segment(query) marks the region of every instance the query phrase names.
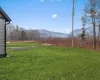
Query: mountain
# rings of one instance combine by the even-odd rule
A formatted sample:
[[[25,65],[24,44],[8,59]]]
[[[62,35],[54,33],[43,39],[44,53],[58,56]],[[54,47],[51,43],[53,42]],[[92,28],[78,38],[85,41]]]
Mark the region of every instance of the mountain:
[[[77,29],[73,31],[75,37],[76,36],[77,36],[82,33],[82,29]],[[68,34],[68,37],[71,37],[72,36],[72,32]]]
[[[55,38],[55,37],[66,38],[68,37],[68,34],[67,33],[53,32],[53,31],[49,31],[44,29],[31,29],[31,30],[24,29],[20,27],[18,29],[20,29],[20,30],[25,30],[28,33],[33,31],[33,33],[37,34],[38,33],[39,34],[40,33],[40,37],[47,38],[47,37],[52,37],[52,38]],[[15,30],[17,27],[12,24],[7,25],[7,35],[9,32],[12,32],[12,30]],[[8,31],[10,31],[8,32]],[[40,32],[38,33],[38,32]]]
[[[72,36],[72,32],[68,34],[67,33],[63,33],[50,31],[43,29],[33,29],[34,32],[35,30],[39,32],[40,33],[40,37],[46,38],[51,37],[56,38],[54,37],[67,38]],[[87,27],[89,28],[85,28],[86,34],[90,35],[91,37],[93,34],[93,27]],[[7,25],[7,31],[8,29],[11,33],[13,29],[17,29],[15,28],[17,27],[12,24],[8,24],[10,25]],[[74,30],[74,36],[78,36],[82,33],[82,29],[78,29]],[[99,28],[97,26],[96,28],[96,35],[98,35],[98,32]],[[21,28],[18,29],[25,30],[28,32],[28,30]]]
[[[89,27],[85,29],[86,33],[87,34],[92,36],[93,34],[93,27]],[[77,29],[75,30],[74,31],[74,36],[77,36],[81,34],[82,33],[82,29]],[[98,35],[98,32],[99,28],[97,26],[96,28],[96,35]],[[72,33],[73,32],[69,33],[68,37],[71,37]]]
[[[53,37],[54,39],[54,37],[67,38],[68,36],[68,34],[66,33],[55,32],[42,29],[37,31],[41,32],[40,33],[40,36],[43,37]]]

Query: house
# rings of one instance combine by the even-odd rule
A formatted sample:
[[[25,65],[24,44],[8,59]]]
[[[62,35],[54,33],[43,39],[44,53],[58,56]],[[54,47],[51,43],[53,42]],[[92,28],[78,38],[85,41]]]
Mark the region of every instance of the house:
[[[6,49],[6,25],[10,23],[11,19],[9,17],[1,7],[0,8],[0,57],[6,57],[7,56]]]

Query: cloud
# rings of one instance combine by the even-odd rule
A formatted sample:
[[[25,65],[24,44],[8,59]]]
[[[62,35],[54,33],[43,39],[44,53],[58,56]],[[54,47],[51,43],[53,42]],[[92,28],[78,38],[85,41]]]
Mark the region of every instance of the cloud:
[[[53,14],[52,17],[54,19],[55,19],[59,16],[57,14]]]
[[[44,2],[44,0],[39,0],[42,2]]]
[[[62,21],[64,19],[62,17],[56,14],[53,14],[52,17],[52,19],[57,19]]]

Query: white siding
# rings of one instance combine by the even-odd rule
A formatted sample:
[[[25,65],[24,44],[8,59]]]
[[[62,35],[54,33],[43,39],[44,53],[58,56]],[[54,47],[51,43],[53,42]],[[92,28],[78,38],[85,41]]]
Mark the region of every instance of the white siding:
[[[4,49],[5,51],[5,45],[4,34],[5,30],[4,32],[5,28],[4,29],[5,25],[5,20],[1,19],[0,20],[0,54],[5,54]]]

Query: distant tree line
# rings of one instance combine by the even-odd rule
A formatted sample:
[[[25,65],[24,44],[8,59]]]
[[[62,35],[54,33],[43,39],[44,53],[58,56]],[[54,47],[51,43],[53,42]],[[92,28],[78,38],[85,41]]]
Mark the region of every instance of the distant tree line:
[[[42,39],[38,30],[29,29],[27,30],[18,26],[16,26],[10,25],[9,27],[8,25],[6,29],[7,33],[7,38],[8,42],[10,40],[38,40]]]
[[[6,28],[7,36],[6,34],[7,40],[8,41],[15,40],[13,41],[22,40],[45,40],[54,38],[58,38],[60,37],[56,37],[55,35],[55,37],[47,33],[46,32],[42,33],[38,30],[34,29],[25,29],[21,27],[20,27],[17,25],[15,26],[11,24],[9,24],[9,26],[8,24]]]

